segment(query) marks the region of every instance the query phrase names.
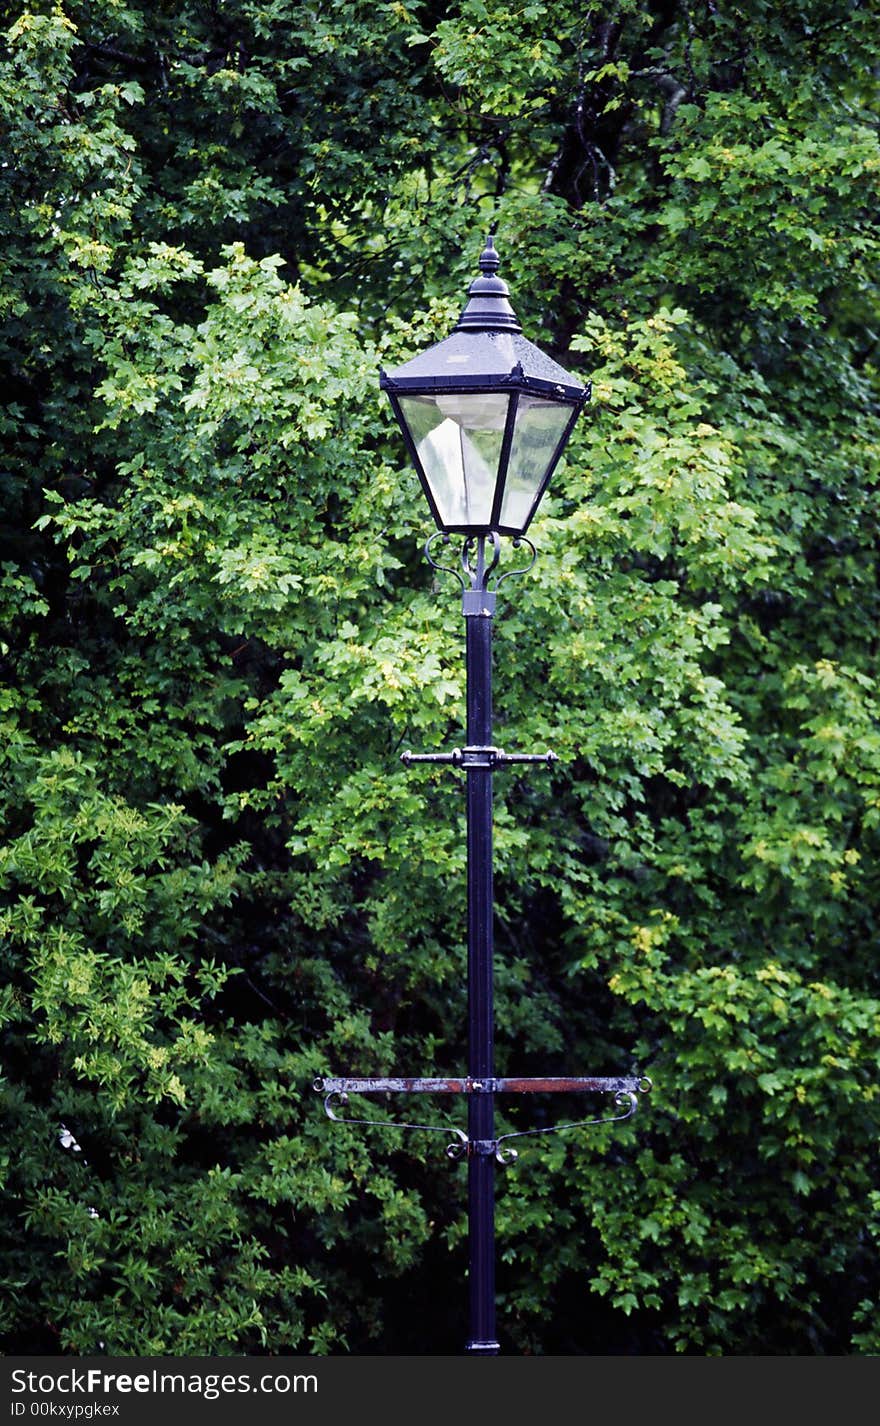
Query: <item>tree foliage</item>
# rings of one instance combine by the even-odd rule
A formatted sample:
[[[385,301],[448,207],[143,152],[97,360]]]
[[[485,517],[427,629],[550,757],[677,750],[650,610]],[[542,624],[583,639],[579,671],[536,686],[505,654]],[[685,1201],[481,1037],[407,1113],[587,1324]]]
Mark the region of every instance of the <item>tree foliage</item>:
[[[498,742],[555,748],[553,774],[497,777],[497,1013],[500,1072],[651,1074],[655,1091],[629,1124],[536,1142],[498,1184],[499,1290],[505,1349],[562,1353],[841,1354],[878,1352],[879,732],[876,692],[878,408],[876,4],[807,0],[535,5],[199,0],[50,0],[3,10],[0,105],[6,138],[0,222],[3,471],[0,533],[3,687],[0,1013],[4,1044],[4,1338],[8,1351],[135,1355],[457,1351],[465,1334],[463,1170],[440,1170],[423,1138],[329,1126],[309,1085],[316,1074],[459,1072],[465,1060],[462,785],[448,771],[405,773],[397,754],[460,742],[464,695],[461,613],[420,559],[428,518],[377,385],[377,370],[447,333],[490,225],[528,335],[593,382],[593,397],[534,527],[541,560],[498,612],[495,661]],[[560,1110],[503,1103],[511,1126]]]

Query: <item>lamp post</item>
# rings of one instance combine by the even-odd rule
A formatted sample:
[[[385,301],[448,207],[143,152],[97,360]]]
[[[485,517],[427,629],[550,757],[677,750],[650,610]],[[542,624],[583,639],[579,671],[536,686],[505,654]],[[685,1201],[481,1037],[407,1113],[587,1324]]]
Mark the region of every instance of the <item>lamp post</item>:
[[[494,772],[512,763],[554,763],[554,753],[508,754],[492,744],[492,626],[498,585],[523,567],[498,574],[501,535],[530,548],[533,564],[536,552],[525,534],[591,390],[523,336],[504,281],[497,276],[500,260],[490,236],[480,259],[480,276],[470,285],[467,302],[452,335],[395,369],[381,372],[379,383],[388,396],[438,529],[425,548],[433,568],[456,574],[461,584],[466,637],[466,744],[450,753],[402,754],[403,763],[444,763],[464,771],[467,783],[468,1071],[465,1079],[318,1079],[328,1115],[334,1120],[352,1092],[464,1093],[468,1100],[467,1133],[453,1129],[458,1141],[446,1150],[452,1158],[467,1157],[470,1329],[466,1351],[478,1355],[497,1355],[495,1309],[494,1169],[517,1158],[509,1139],[607,1121],[609,1117],[496,1136],[493,1104],[497,1093],[573,1091],[612,1093],[624,1111],[609,1118],[628,1119],[649,1083],[646,1079],[600,1078],[498,1079],[494,1067],[492,788]],[[459,569],[437,563],[432,552],[436,540],[448,544],[453,534],[462,536]],[[345,1123],[374,1124],[388,1121],[346,1118]],[[440,1126],[399,1124],[435,1132]]]

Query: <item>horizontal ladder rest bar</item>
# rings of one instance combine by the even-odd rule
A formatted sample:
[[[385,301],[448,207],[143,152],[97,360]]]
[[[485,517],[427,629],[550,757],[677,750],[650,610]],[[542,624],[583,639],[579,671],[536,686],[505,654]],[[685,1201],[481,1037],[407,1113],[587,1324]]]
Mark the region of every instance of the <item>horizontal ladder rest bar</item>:
[[[469,1078],[316,1078],[313,1089],[323,1094],[364,1094],[384,1092],[415,1093],[448,1093],[455,1094],[557,1092],[645,1093],[652,1087],[647,1076],[634,1077],[562,1077],[536,1078],[508,1077],[479,1079]]]
[[[492,769],[513,764],[543,764],[549,766],[559,761],[558,756],[551,751],[535,754],[509,753],[494,746],[473,745],[462,748],[455,748],[447,753],[418,754],[407,750],[401,754],[401,760],[407,767],[414,763],[443,764],[458,768],[487,768]]]
[[[324,1095],[324,1109],[329,1119],[342,1124],[441,1133],[455,1140],[447,1146],[446,1155],[451,1159],[495,1158],[501,1165],[515,1162],[518,1154],[509,1141],[622,1121],[631,1117],[636,1111],[639,1095],[650,1092],[653,1082],[647,1077],[483,1077],[470,1076],[462,1078],[371,1077],[318,1077],[313,1088]],[[496,1093],[597,1092],[614,1095],[616,1107],[622,1112],[591,1119],[511,1132],[491,1137],[472,1132],[471,1112],[485,1103],[491,1111]],[[346,1117],[337,1112],[348,1104],[350,1095],[378,1094],[387,1092],[462,1094],[470,1097],[468,1134],[455,1126]]]

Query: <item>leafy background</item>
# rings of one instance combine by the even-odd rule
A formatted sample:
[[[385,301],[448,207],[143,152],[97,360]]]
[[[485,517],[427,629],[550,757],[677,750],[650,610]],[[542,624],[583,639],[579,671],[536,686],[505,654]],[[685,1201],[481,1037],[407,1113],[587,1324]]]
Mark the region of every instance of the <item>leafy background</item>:
[[[0,208],[2,759],[3,1339],[7,1352],[133,1355],[459,1352],[465,1333],[464,1174],[415,1137],[329,1126],[309,1085],[316,1073],[454,1073],[464,1066],[464,847],[462,786],[449,772],[405,774],[397,754],[461,741],[464,643],[457,601],[421,560],[428,516],[377,386],[377,371],[449,332],[490,226],[527,334],[594,384],[594,396],[534,527],[540,563],[498,610],[495,665],[498,742],[558,751],[557,769],[497,780],[497,1014],[500,1073],[650,1073],[656,1088],[631,1124],[535,1142],[499,1180],[499,1310],[503,1349],[513,1353],[870,1354],[878,1353],[878,838],[880,758],[877,699],[878,245],[877,4],[823,0],[505,4],[266,0],[77,0],[2,7]],[[512,1126],[567,1107],[504,1104]]]

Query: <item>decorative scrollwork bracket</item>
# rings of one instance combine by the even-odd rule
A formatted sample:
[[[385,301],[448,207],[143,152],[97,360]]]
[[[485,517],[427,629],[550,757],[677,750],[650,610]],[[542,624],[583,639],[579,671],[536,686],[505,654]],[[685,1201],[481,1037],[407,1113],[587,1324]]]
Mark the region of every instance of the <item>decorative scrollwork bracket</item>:
[[[449,532],[437,531],[425,543],[424,551],[427,561],[436,572],[450,574],[458,580],[463,593],[463,612],[467,615],[493,615],[497,590],[505,580],[524,576],[534,565],[537,558],[537,549],[530,539],[523,535],[514,537],[511,542],[513,548],[518,549],[524,546],[532,553],[527,563],[496,575],[501,553],[501,538],[494,530],[482,535],[469,535],[464,537],[459,556],[459,568],[438,562],[434,556],[434,547],[439,541],[445,548],[451,544]]]
[[[518,1151],[509,1145],[511,1140],[625,1121],[636,1113],[639,1095],[649,1093],[653,1086],[648,1076],[634,1078],[570,1077],[533,1078],[497,1078],[477,1080],[470,1077],[452,1078],[393,1078],[381,1077],[317,1078],[313,1085],[314,1090],[325,1095],[324,1108],[328,1118],[338,1123],[439,1133],[455,1136],[455,1141],[447,1145],[446,1156],[455,1161],[477,1155],[492,1156],[502,1165],[512,1164],[518,1157]],[[349,1094],[399,1093],[458,1094],[534,1093],[551,1092],[596,1092],[614,1095],[614,1103],[623,1109],[623,1113],[563,1123],[543,1128],[510,1132],[493,1139],[470,1139],[464,1131],[449,1125],[435,1125],[404,1121],[344,1117],[334,1111],[349,1102]]]
[[[466,1150],[468,1142],[467,1135],[461,1130],[453,1126],[428,1125],[413,1122],[377,1120],[342,1116],[335,1112],[335,1106],[343,1107],[349,1103],[349,1093],[338,1089],[331,1089],[324,1099],[324,1109],[328,1118],[337,1123],[375,1127],[388,1127],[406,1130],[442,1133],[447,1136],[454,1135],[461,1142],[449,1144],[446,1151],[448,1157],[457,1158]],[[314,1083],[315,1089],[322,1093],[325,1086],[323,1081],[317,1079]]]

